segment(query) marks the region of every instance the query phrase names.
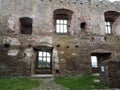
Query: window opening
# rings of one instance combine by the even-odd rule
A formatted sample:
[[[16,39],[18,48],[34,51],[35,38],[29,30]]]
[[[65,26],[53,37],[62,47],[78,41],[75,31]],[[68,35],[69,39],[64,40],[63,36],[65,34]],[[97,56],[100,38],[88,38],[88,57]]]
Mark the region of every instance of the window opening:
[[[97,60],[97,56],[91,56],[91,65],[93,68],[97,68],[98,67]]]
[[[56,33],[67,33],[68,32],[67,29],[67,25],[68,21],[64,19],[63,20],[57,19],[56,22]]]
[[[111,22],[105,22],[105,30],[106,34],[111,34],[112,32],[111,26]]]
[[[70,26],[71,22],[71,20],[73,12],[71,10],[63,9],[58,9],[54,11],[54,22],[55,28],[55,32],[59,34],[67,34],[69,31]]]
[[[33,20],[31,18],[27,17],[22,17],[24,18],[20,18],[20,23],[21,25],[20,26],[21,34],[32,34],[32,24]]]
[[[114,31],[117,29],[115,24],[119,18],[120,14],[119,12],[113,11],[107,11],[104,13],[105,19],[105,30],[106,34],[115,34],[113,33],[117,31]]]
[[[86,25],[85,21],[84,23],[83,21],[80,26],[82,28],[80,29],[85,29]]]
[[[50,65],[51,61],[51,56],[50,52],[44,51],[39,51],[38,53],[38,57],[37,68],[50,68],[51,66],[50,67],[51,63]]]

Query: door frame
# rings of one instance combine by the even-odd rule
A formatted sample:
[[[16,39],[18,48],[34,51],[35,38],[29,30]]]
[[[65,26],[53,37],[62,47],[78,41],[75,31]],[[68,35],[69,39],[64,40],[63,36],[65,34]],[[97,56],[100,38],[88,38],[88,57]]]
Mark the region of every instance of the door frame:
[[[91,66],[91,69],[93,73],[99,73],[100,69],[100,64],[105,60],[109,60],[111,57],[112,53],[111,52],[105,53],[106,52],[101,53],[103,52],[99,53],[97,52],[95,53],[91,53],[91,56],[96,56],[97,58],[97,63],[98,67],[96,68],[95,68]]]
[[[45,46],[38,46],[34,48],[35,53],[35,57],[33,62],[31,63],[35,65],[31,65],[33,66],[33,73],[31,74],[52,74],[52,68],[53,64],[52,66],[53,62],[52,58],[53,54],[53,47]],[[38,62],[37,64],[38,60],[38,52],[41,51],[49,52],[51,56],[50,57],[50,68],[38,68],[37,66]],[[47,73],[47,71],[48,71],[48,72]]]

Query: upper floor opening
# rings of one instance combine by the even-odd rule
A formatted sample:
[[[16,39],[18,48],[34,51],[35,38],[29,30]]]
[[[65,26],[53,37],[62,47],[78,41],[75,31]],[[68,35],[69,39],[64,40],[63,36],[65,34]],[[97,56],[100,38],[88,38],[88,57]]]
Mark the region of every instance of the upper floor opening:
[[[119,19],[120,13],[115,11],[107,11],[104,13],[105,19],[105,30],[106,34],[111,34],[115,33],[116,26],[115,22],[116,24],[118,19]]]
[[[32,25],[33,21],[32,18],[26,17],[22,17],[19,19],[20,23],[20,30],[21,34],[32,34]]]
[[[69,33],[69,30],[71,22],[73,12],[71,10],[65,9],[58,9],[54,11],[54,20],[55,28],[55,32],[61,34],[65,34]]]

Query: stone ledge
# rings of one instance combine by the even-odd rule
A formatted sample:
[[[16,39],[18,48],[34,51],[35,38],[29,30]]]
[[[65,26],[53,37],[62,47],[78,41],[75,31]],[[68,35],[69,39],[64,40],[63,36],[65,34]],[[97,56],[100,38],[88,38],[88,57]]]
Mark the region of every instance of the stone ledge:
[[[44,79],[49,78],[54,78],[54,75],[52,74],[35,74],[30,76],[33,78],[40,78]]]

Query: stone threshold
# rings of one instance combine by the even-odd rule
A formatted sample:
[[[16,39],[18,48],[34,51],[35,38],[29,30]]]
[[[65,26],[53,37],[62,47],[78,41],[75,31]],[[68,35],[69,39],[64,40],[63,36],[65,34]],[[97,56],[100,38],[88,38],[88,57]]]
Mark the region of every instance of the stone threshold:
[[[50,78],[54,78],[54,75],[52,74],[35,74],[30,76],[33,78],[43,78],[41,79]]]

